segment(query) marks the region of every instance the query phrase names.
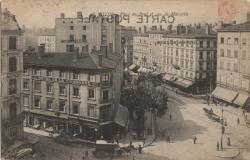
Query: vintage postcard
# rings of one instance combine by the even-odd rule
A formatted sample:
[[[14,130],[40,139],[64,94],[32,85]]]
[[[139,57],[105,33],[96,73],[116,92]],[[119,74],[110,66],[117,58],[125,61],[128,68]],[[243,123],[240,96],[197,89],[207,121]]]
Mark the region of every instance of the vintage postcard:
[[[0,97],[1,119],[1,160],[96,160],[100,159],[129,160],[220,160],[224,159],[245,160],[250,160],[250,0],[0,0]]]

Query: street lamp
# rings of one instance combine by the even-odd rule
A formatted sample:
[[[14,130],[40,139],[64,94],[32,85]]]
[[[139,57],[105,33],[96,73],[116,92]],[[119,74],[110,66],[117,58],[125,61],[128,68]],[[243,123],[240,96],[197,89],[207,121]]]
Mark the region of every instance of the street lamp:
[[[224,128],[224,123],[223,110],[224,112],[223,108],[223,104],[222,103],[221,117],[221,150],[223,150],[223,138],[224,130],[223,132]]]
[[[96,128],[94,129],[95,133],[95,138],[97,141],[97,135],[98,129]]]

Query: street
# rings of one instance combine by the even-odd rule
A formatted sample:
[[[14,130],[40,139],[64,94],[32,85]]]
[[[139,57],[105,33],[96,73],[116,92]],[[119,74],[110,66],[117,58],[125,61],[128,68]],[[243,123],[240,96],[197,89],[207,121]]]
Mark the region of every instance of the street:
[[[145,147],[145,152],[166,157],[179,160],[186,159],[194,160],[223,159],[219,157],[229,157],[239,155],[233,159],[249,160],[250,154],[249,145],[250,147],[250,129],[245,126],[242,116],[242,110],[231,107],[224,107],[224,116],[228,124],[224,135],[223,136],[223,144],[225,151],[216,151],[216,146],[217,142],[220,142],[221,134],[221,124],[213,121],[206,116],[203,107],[212,108],[215,113],[220,116],[221,114],[221,106],[217,106],[204,104],[202,100],[198,100],[184,97],[170,90],[169,89],[168,95],[169,93],[168,112],[163,117],[157,118],[158,130],[158,135],[163,135],[165,132],[165,136],[159,137],[153,146]],[[227,137],[230,137],[232,146],[230,147],[227,146]],[[240,117],[241,125],[237,126],[237,118]],[[166,136],[170,136],[171,143],[167,143]],[[195,135],[197,138],[196,144],[193,144],[193,139]],[[170,113],[172,118],[169,117]]]
[[[168,159],[183,160],[181,159],[190,160],[209,160],[211,159],[216,160],[225,159],[233,157],[237,160],[249,160],[250,152],[249,146],[250,144],[250,135],[249,133],[250,129],[245,126],[242,116],[242,110],[230,106],[228,107],[224,107],[224,117],[228,124],[228,125],[223,136],[223,143],[224,151],[216,151],[216,146],[217,142],[220,142],[221,134],[221,127],[220,123],[213,121],[207,117],[203,110],[203,106],[209,109],[212,108],[214,113],[221,116],[221,106],[203,104],[204,101],[191,98],[187,98],[172,91],[168,90],[169,99],[168,102],[168,111],[161,117],[157,117],[156,124],[157,139],[150,145],[143,149],[143,154],[138,154],[138,151],[134,151],[130,156],[125,153],[122,157],[112,157],[112,159],[142,159],[155,160]],[[76,160],[81,160],[84,154],[88,149],[89,153],[89,159],[95,159],[92,154],[93,148],[81,145],[67,145],[59,144],[49,137],[41,135],[39,135],[40,141],[34,147],[36,154],[33,159],[42,160],[52,159],[55,160],[67,160],[71,159]],[[230,137],[232,146],[228,147],[227,144],[227,137]],[[237,118],[240,117],[241,124],[237,126]],[[193,139],[195,135],[197,138],[196,144],[193,144]],[[170,143],[168,143],[166,137],[170,136]],[[104,159],[111,159],[110,156]],[[151,119],[151,117],[147,117],[147,119]],[[149,113],[148,116],[152,116]]]

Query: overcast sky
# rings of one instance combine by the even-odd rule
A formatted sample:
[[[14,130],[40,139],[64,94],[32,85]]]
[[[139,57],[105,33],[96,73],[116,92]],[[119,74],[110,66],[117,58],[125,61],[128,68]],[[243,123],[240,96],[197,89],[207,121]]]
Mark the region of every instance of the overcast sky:
[[[127,21],[123,21],[124,25],[128,25],[132,25],[136,24],[138,17],[133,16],[132,13],[137,13],[141,12],[146,13],[146,12],[161,13],[163,14],[167,12],[187,13],[187,15],[181,16],[176,16],[174,23],[178,24],[195,23],[213,23],[218,21],[221,19],[218,15],[218,7],[221,1],[226,1],[224,0],[160,0],[156,1],[144,0],[2,0],[2,7],[7,8],[15,15],[20,25],[24,25],[27,27],[54,27],[55,18],[60,16],[60,13],[64,12],[67,17],[75,17],[77,11],[82,11],[84,16],[86,16],[90,13],[107,12],[112,12],[120,14],[122,12],[130,14],[130,22],[131,23],[127,24]],[[242,22],[246,20],[246,12],[250,10],[249,0],[230,0],[236,9],[236,17],[231,20],[235,20],[238,22]]]

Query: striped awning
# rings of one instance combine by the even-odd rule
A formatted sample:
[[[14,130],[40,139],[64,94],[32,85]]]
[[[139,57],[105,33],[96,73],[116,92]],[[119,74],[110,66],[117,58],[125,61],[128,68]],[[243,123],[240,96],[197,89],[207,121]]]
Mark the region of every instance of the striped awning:
[[[227,102],[228,102],[232,103],[234,99],[235,99],[238,94],[237,92],[224,88],[220,87],[216,87],[216,88],[212,93],[213,96],[219,99],[221,99]]]
[[[243,94],[238,94],[238,95],[234,101],[233,103],[240,106],[244,106],[248,99],[249,99],[249,95]]]

